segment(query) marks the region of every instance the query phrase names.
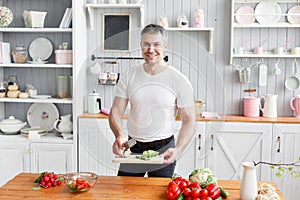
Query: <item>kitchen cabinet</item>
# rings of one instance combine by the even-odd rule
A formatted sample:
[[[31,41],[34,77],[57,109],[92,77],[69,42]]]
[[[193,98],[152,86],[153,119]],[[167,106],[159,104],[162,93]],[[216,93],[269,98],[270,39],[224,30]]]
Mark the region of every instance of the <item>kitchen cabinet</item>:
[[[229,180],[241,180],[242,176],[242,169],[241,163],[245,161],[250,161],[271,160],[272,151],[271,147],[272,135],[272,124],[249,123],[227,122],[207,122],[206,127],[206,161],[206,166],[214,172],[218,179]],[[268,167],[262,166],[257,166],[257,174],[258,180],[270,180],[270,171]]]
[[[276,13],[275,16],[279,16],[279,19],[277,23],[261,24],[256,21],[252,23],[248,23],[248,20],[239,20],[240,24],[236,19],[236,17],[242,18],[243,17],[255,16],[255,13],[250,12],[248,8],[244,13],[240,12],[236,12],[242,7],[245,6],[249,6],[254,10],[257,5],[262,0],[231,0],[231,33],[230,56],[230,64],[233,64],[233,59],[238,58],[259,58],[257,59],[266,58],[300,58],[300,54],[293,54],[289,51],[281,54],[274,53],[273,49],[282,46],[286,42],[290,40],[286,38],[290,38],[297,37],[297,32],[300,28],[300,24],[290,24],[286,19],[287,16],[292,14],[288,14],[288,10],[292,7],[299,4],[299,0],[278,0],[276,1],[279,5],[281,9],[281,12]],[[252,48],[258,47],[263,44],[264,52],[257,54],[253,53],[252,49],[248,47],[249,43]],[[278,38],[276,42],[272,41],[268,42],[272,35],[275,34],[272,36]],[[295,46],[299,46],[295,40],[289,44],[291,47]],[[244,46],[243,52],[235,51],[233,50],[238,48]],[[261,17],[269,17],[264,12]]]
[[[273,149],[273,153],[274,151],[273,157],[274,163],[292,163],[299,160],[300,154],[300,132],[299,125],[293,124],[289,125],[283,124],[274,124]],[[279,178],[275,175],[276,171],[272,170],[272,175],[273,181],[275,181],[284,195],[286,199],[299,199],[300,193],[300,178],[294,178],[285,172],[281,178]]]
[[[112,145],[114,141],[114,136],[109,126],[108,120],[79,118],[79,130],[78,139],[79,147],[78,145],[79,157],[79,171],[90,171],[95,173],[99,175],[116,175],[119,167],[117,163],[112,163],[112,161],[115,156],[112,152]]]
[[[75,166],[73,163],[74,152],[73,149],[73,142],[68,140],[63,140],[54,136],[53,134],[49,134],[40,139],[36,140],[29,140],[23,136],[19,135],[14,137],[15,136],[10,136],[0,135],[1,142],[0,143],[0,185],[2,185],[19,173],[23,172],[27,172],[40,173],[44,171],[52,171],[56,173],[64,174],[75,170]]]
[[[194,139],[191,142],[181,154],[177,160],[175,171],[175,173],[180,175],[184,177],[188,177],[188,176],[194,169],[199,168],[203,168],[205,165],[204,160],[205,162],[205,144],[204,146],[205,138],[205,122],[197,122],[196,126],[195,131]],[[175,124],[175,141],[177,141],[178,135],[181,125],[181,121],[176,121]]]

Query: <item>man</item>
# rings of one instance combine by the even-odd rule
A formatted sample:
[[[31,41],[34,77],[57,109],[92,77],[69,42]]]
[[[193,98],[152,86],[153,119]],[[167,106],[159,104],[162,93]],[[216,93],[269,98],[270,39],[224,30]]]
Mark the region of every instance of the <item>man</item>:
[[[145,27],[141,33],[141,40],[140,44],[142,51],[142,55],[144,59],[144,63],[133,67],[127,73],[123,75],[118,84],[116,90],[116,95],[110,112],[109,121],[110,126],[115,136],[115,141],[113,144],[113,153],[123,157],[124,146],[129,138],[133,138],[138,142],[130,150],[134,153],[141,153],[146,150],[152,150],[159,151],[164,158],[164,164],[158,165],[124,164],[120,164],[118,175],[137,176],[144,176],[147,171],[148,176],[161,177],[171,177],[174,173],[176,163],[175,160],[192,139],[194,134],[195,122],[195,117],[193,89],[188,79],[180,72],[172,66],[166,63],[163,59],[168,46],[167,41],[167,32],[162,26],[151,24]],[[182,121],[181,127],[176,145],[174,139],[174,125],[177,111],[179,111]],[[130,105],[130,110],[127,123],[128,135],[122,131],[122,118],[129,101]]]

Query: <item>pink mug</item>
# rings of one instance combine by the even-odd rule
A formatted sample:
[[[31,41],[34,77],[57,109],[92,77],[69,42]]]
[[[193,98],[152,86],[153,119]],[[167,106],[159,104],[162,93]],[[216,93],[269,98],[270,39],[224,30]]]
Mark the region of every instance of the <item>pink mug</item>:
[[[296,115],[295,117],[298,118],[300,118],[300,95],[297,95],[297,96],[290,99],[290,105],[291,109],[295,111]]]

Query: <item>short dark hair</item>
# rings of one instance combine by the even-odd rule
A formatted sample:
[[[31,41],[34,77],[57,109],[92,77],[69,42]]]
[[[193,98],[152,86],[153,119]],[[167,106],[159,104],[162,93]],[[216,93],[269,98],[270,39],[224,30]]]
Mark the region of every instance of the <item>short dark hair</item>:
[[[141,32],[141,36],[146,33],[151,33],[149,34],[156,33],[160,33],[163,37],[164,41],[167,42],[168,40],[168,35],[167,30],[166,30],[161,26],[157,24],[150,24],[146,26],[145,26]]]

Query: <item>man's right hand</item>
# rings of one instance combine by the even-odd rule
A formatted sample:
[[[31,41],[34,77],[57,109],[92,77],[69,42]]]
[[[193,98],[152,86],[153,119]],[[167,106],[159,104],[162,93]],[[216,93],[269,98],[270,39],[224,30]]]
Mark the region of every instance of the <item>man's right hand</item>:
[[[123,152],[124,151],[126,147],[123,144],[127,142],[128,140],[128,136],[124,134],[121,134],[121,135],[117,137],[113,144],[112,149],[113,147],[113,153],[121,157],[124,157]]]

